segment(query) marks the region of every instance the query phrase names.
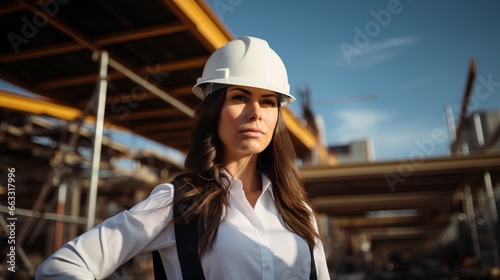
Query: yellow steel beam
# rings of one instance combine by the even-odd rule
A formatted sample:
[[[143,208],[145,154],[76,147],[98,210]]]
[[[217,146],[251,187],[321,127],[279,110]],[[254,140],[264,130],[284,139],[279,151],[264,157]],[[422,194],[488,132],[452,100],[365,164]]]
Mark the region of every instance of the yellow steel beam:
[[[83,112],[74,108],[45,101],[7,93],[0,91],[0,108],[2,107],[8,109],[39,115],[45,115],[60,119],[71,121],[81,116]],[[95,122],[95,118],[91,116],[85,117],[85,122],[93,124]],[[125,128],[110,124],[107,124],[106,127],[122,130]]]
[[[210,43],[215,49],[217,49],[225,44],[232,39],[232,36],[225,30],[223,26],[218,20],[214,14],[206,4],[202,2],[194,0],[172,0],[188,18],[193,22],[197,29]]]
[[[0,107],[34,114],[41,115],[48,115],[57,118],[67,120],[72,120],[80,116],[82,113],[81,111],[73,108],[48,102],[25,97],[16,95],[9,94],[4,92],[0,92]]]
[[[302,144],[309,150],[313,150],[316,146],[318,141],[312,132],[305,128],[293,114],[284,106],[282,113],[284,118],[285,124],[289,132],[299,139]]]
[[[312,132],[301,124],[298,118],[292,114],[288,108],[284,106],[282,113],[284,118],[285,124],[289,132],[299,140],[304,146],[307,149],[312,153],[317,151],[319,163],[323,165],[332,165],[336,164],[336,160],[329,152],[326,147],[323,146],[317,136]]]

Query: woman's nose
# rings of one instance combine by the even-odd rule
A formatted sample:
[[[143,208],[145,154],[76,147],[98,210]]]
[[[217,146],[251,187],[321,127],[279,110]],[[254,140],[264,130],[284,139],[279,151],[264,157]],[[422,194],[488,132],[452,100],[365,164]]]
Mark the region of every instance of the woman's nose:
[[[249,104],[249,119],[252,120],[258,120],[262,119],[262,109],[259,103],[260,102],[253,102]]]

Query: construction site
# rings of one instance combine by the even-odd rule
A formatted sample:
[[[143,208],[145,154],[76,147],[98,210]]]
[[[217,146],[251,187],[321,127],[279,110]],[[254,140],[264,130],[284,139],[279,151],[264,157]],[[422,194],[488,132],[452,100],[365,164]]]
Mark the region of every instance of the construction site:
[[[193,84],[200,75],[208,58],[214,51],[235,38],[204,0],[105,1],[47,1],[9,0],[0,2],[0,14],[3,24],[2,33],[16,32],[10,43],[0,48],[0,78],[16,87],[0,89],[0,279],[33,279],[37,266],[61,246],[102,221],[143,201],[158,184],[169,182],[182,171],[194,122],[193,115],[201,100],[192,93]],[[440,157],[426,156],[443,135],[432,135],[405,161],[370,161],[368,145],[361,145],[361,160],[344,163],[341,152],[352,153],[355,146],[336,148],[325,146],[310,108],[303,105],[303,112],[295,112],[287,107],[282,110],[286,126],[293,143],[306,189],[316,214],[332,279],[500,279],[500,110],[471,112],[467,110],[476,74],[476,64],[472,58],[466,80],[458,81],[463,90],[460,119],[453,120],[453,134],[449,155]],[[151,253],[132,258],[111,275],[108,279],[153,279]]]

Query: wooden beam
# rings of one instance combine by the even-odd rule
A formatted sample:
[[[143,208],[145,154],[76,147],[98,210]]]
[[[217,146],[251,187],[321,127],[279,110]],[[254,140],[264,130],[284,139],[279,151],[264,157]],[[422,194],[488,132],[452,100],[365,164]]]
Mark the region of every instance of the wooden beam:
[[[68,25],[64,23],[56,17],[47,17],[47,20],[50,24],[70,37],[79,44],[93,51],[97,51],[98,49],[96,45],[92,44],[90,40],[85,36],[77,30]],[[14,0],[18,3],[23,7],[29,10],[34,13],[41,12],[41,8],[27,1],[23,0]]]
[[[388,239],[396,239],[404,237],[413,236],[417,236],[424,237],[430,234],[440,233],[445,225],[421,225],[423,226],[405,227],[394,227],[384,228],[380,230],[373,230],[370,234],[371,240],[377,239],[381,240]]]
[[[140,76],[147,76],[151,75],[151,70],[153,70],[157,73],[173,72],[198,67],[202,67],[208,58],[208,56],[201,56],[199,57],[189,58],[185,59],[161,63],[154,65],[147,65],[142,67],[135,73]],[[80,75],[47,81],[39,84],[36,86],[41,90],[49,90],[72,86],[95,83],[97,79],[97,73],[92,73],[90,74]],[[115,71],[108,73],[108,81],[119,79],[126,77],[123,73]]]
[[[383,178],[388,173],[397,175],[399,174],[403,180],[410,175],[415,176],[421,174],[455,174],[458,172],[468,172],[472,170],[500,170],[500,153],[492,153],[490,154],[459,156],[455,156],[436,158],[428,158],[417,161],[394,161],[343,165],[332,167],[325,166],[307,167],[301,169],[306,182],[313,182],[333,180],[335,178],[353,178],[360,176],[359,178],[365,178],[374,176]]]
[[[163,142],[161,143],[166,142],[170,143],[175,142],[179,143],[179,145],[183,145],[187,144],[186,139],[190,137],[193,130],[189,129],[185,129],[183,130],[172,132],[168,132],[148,133],[148,135],[153,139],[158,139],[158,141]],[[167,145],[173,147],[176,145]]]
[[[129,31],[111,34],[102,37],[98,37],[93,40],[96,46],[101,47],[108,45],[153,37],[171,34],[188,30],[188,27],[178,24],[169,24],[163,25],[137,29]],[[72,42],[69,43],[62,43],[26,50],[17,54],[0,55],[0,61],[6,63],[20,61],[61,54],[85,50],[85,46]]]
[[[95,38],[95,44],[98,46],[103,46],[113,44],[126,42],[160,36],[168,35],[177,33],[189,30],[187,26],[177,23],[168,23],[170,24],[165,24],[143,28],[140,28],[112,34]]]
[[[16,54],[0,55],[0,61],[8,63],[33,59],[61,54],[66,53],[80,51],[87,49],[83,46],[72,42],[68,43],[61,43],[38,48],[25,50]]]
[[[116,94],[111,96],[107,95],[106,104],[109,105],[115,104],[116,105],[123,103],[137,102],[141,102],[149,100],[157,99],[158,96],[150,92],[140,93],[140,96],[131,92],[122,92],[124,93]],[[171,96],[176,97],[181,97],[193,94],[192,91],[192,87],[191,83],[190,85],[186,85],[169,88],[165,89]],[[78,102],[78,107],[84,107],[87,102],[88,101],[84,100]]]
[[[152,91],[160,97],[166,102],[172,105],[175,103],[182,104],[182,103],[172,97],[159,88],[153,85],[141,77],[141,73],[126,64],[122,62],[111,54],[109,54],[109,66],[116,69],[121,69],[120,72],[126,74],[128,78],[139,84],[148,85],[150,91]],[[70,37],[75,41],[92,51],[101,51],[101,49],[94,43],[69,25],[53,17],[48,18],[48,22],[57,29]],[[14,0],[24,7],[35,13],[40,12],[40,8],[24,0]],[[184,111],[180,107],[176,106],[179,110],[185,113],[192,110],[183,104]],[[183,67],[189,67],[189,64],[184,63]],[[203,65],[207,58],[207,57],[200,63]],[[147,68],[142,71],[148,71]],[[191,112],[187,113],[191,115]]]
[[[377,252],[381,252],[384,254],[387,252],[406,254],[410,254],[413,256],[417,256],[421,255],[424,256],[427,254],[434,254],[437,252],[428,245],[430,244],[426,239],[422,240],[422,238],[415,237],[415,238],[408,237],[403,239],[383,240],[375,240],[372,244],[372,251]]]
[[[179,114],[179,110],[172,108],[164,107],[166,108],[152,109],[145,110],[143,111],[131,110],[131,113],[125,117],[113,115],[105,116],[113,121],[119,122],[134,120],[142,120],[154,118],[166,118]],[[169,119],[165,119],[166,122]]]
[[[15,3],[11,2],[6,2],[8,3],[1,3],[0,6],[0,15],[10,14],[16,12],[23,10],[25,9],[21,6]]]
[[[397,178],[392,183],[392,178],[386,178],[384,173],[367,176],[338,177],[333,175],[328,179],[311,181],[306,178],[305,187],[308,192],[315,196],[355,194],[381,193],[394,192],[409,192],[435,191],[439,190],[448,191],[454,190],[464,184],[478,185],[482,184],[482,172],[466,173],[457,169],[458,171],[441,174],[438,172],[434,174],[410,173],[404,173],[405,177]]]
[[[332,215],[338,214],[357,213],[370,211],[383,210],[419,209],[439,208],[444,207],[450,207],[452,192],[439,191],[441,192],[428,192],[424,193],[414,192],[378,194],[360,195],[348,195],[338,196],[318,197],[312,199],[312,204],[316,211],[320,213],[324,213]]]
[[[354,229],[381,228],[390,227],[401,227],[416,226],[424,224],[427,225],[444,225],[449,223],[449,215],[445,214],[441,214],[434,217],[424,217],[420,214],[416,216],[381,217],[381,218],[356,217],[352,218],[340,217],[336,217],[333,221],[334,226],[344,228],[349,230]]]
[[[193,119],[188,119],[183,121],[176,120],[178,121],[167,121],[160,123],[147,124],[141,125],[134,130],[141,132],[139,133],[150,133],[153,131],[161,131],[172,130],[182,128],[189,128],[193,127],[195,123]]]

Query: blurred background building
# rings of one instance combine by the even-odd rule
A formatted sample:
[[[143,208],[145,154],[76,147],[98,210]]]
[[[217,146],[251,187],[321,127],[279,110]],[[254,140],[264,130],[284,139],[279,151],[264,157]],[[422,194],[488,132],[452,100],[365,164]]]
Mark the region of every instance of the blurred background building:
[[[334,155],[337,160],[339,164],[348,163],[374,161],[375,159],[375,153],[372,140],[367,138],[366,140],[354,141],[343,145],[331,146],[328,147],[329,151]]]

